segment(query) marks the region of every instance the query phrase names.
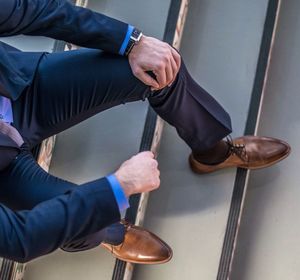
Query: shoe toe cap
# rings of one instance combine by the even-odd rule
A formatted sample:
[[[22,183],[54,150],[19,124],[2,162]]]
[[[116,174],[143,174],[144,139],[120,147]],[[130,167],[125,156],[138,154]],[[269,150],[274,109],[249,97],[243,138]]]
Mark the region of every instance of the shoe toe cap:
[[[279,160],[284,158],[290,154],[291,149],[289,145],[285,142],[277,139],[271,138],[267,138],[265,144],[261,149],[265,151],[265,153],[264,153],[267,160]]]
[[[162,240],[154,234],[148,231],[141,228],[135,226],[131,226],[126,232],[125,239],[123,243],[119,248],[118,252],[114,252],[119,254],[118,255],[119,258],[129,262],[143,264],[156,264],[165,263],[169,261],[172,257],[172,249]]]
[[[247,153],[250,159],[250,162],[264,165],[268,165],[268,166],[286,158],[290,153],[291,149],[288,143],[278,139],[267,137],[249,136],[245,136],[247,137],[241,138],[246,145]]]
[[[152,237],[152,241],[149,245],[151,249],[150,255],[153,262],[162,263],[167,262],[172,258],[173,252],[172,254],[172,249],[163,241],[157,237]]]
[[[141,236],[139,236],[139,240],[135,243],[140,245],[138,247],[137,245],[138,251],[138,259],[142,261],[142,262],[155,264],[156,263],[164,263],[169,261],[172,257],[172,249],[162,240],[157,236],[150,232],[142,232]]]

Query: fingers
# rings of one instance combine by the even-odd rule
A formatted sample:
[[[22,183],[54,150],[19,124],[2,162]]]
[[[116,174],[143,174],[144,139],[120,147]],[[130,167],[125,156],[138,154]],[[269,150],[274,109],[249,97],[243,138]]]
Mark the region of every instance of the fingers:
[[[147,85],[151,87],[152,90],[158,90],[163,88],[171,84],[175,80],[179,70],[181,63],[181,58],[178,52],[174,49],[168,44],[157,39],[151,37],[143,36],[139,44],[138,44],[133,48],[128,57],[130,65],[134,75],[140,80]],[[151,77],[147,72],[150,71],[155,74],[155,78]]]
[[[181,65],[181,57],[179,53],[173,48],[171,48],[172,53],[173,57],[176,62],[177,66],[177,74]]]
[[[172,65],[172,68],[173,74],[172,78],[168,84],[169,88],[170,87],[176,78],[178,71],[178,67],[176,62],[173,56],[171,61]]]
[[[157,178],[153,178],[152,183],[152,190],[158,189],[160,185],[160,181],[159,177],[155,177]]]
[[[174,78],[174,71],[176,71],[176,66],[174,69],[174,60],[172,56],[170,57],[170,61],[167,65],[166,70],[167,76],[167,80],[166,82],[168,86],[172,81]]]
[[[143,184],[143,192],[150,191],[152,191],[159,188],[160,184],[160,172],[158,168],[158,161],[154,158],[154,154],[150,151],[146,151],[138,154],[134,157],[140,157],[135,159],[139,161],[139,167],[145,168],[143,172],[143,180],[146,180]]]
[[[145,152],[141,152],[137,154],[137,156],[140,155],[140,156],[144,156],[149,157],[153,159],[155,157],[153,152],[149,151],[143,151]]]
[[[156,160],[152,160],[151,164],[152,166],[152,177],[151,175],[152,181],[152,190],[159,188],[160,184],[160,172],[158,168],[158,162]]]
[[[157,89],[159,88],[159,84],[156,80],[146,73],[143,69],[139,68],[138,69],[132,70],[134,75],[145,84],[151,87],[152,88]]]
[[[181,64],[181,57],[177,51],[173,48],[171,48],[172,54],[173,61],[172,59],[173,65],[172,64],[173,70],[173,78],[171,82],[169,84],[170,87],[176,78],[180,68]]]
[[[153,169],[157,169],[158,167],[158,161],[154,159],[152,159],[150,165],[151,163],[151,165]]]
[[[150,167],[154,170],[158,169],[158,162],[155,158],[155,156],[153,152],[149,151],[143,151],[145,152],[141,152],[135,156],[140,157],[144,158],[143,159],[143,160],[147,160],[149,164],[149,168]]]
[[[165,55],[159,63],[158,63],[154,72],[156,76],[157,80],[159,84],[159,89],[161,89],[167,86],[167,85],[170,86],[173,82],[175,80],[180,68],[181,64],[181,58],[178,52],[170,46],[168,44],[168,50]]]
[[[167,84],[167,75],[166,70],[167,64],[164,62],[159,62],[154,71],[154,73],[159,84],[159,88],[157,89],[160,89],[166,86]]]

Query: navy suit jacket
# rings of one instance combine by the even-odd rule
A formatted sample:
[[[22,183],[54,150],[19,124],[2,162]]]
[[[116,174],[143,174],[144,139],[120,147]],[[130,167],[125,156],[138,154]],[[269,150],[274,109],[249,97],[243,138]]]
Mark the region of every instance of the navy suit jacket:
[[[55,199],[42,203],[30,211],[14,212],[0,204],[0,256],[21,262],[25,262],[39,256],[50,252],[73,239],[94,233],[120,219],[119,210],[108,181],[103,178]],[[65,0],[0,0],[0,38],[20,34],[45,36],[69,42],[84,47],[100,49],[117,54],[127,33],[128,26],[127,24],[83,8],[77,7]],[[36,69],[43,52],[22,52],[0,41],[0,95],[16,100],[27,86],[31,84]],[[10,163],[11,158],[6,154],[9,149],[18,150],[18,148],[8,137],[0,133],[0,170]]]
[[[126,35],[128,28],[127,24],[90,10],[75,6],[68,1],[64,0],[0,0],[0,37],[14,36],[19,34],[43,36],[66,41],[83,47],[99,49],[114,53],[118,53]],[[32,83],[33,77],[38,65],[43,52],[22,52],[15,48],[0,41],[0,95],[16,100],[22,93],[26,87]],[[5,147],[16,150],[18,148],[7,144],[7,137],[0,132],[0,170],[10,162],[13,156],[1,155],[1,150]]]

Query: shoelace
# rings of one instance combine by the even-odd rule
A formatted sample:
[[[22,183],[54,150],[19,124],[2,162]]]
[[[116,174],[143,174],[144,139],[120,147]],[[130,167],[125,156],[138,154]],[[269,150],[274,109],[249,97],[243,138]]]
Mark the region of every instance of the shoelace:
[[[244,161],[248,162],[249,160],[245,145],[243,144],[234,144],[233,140],[231,136],[227,136],[226,141],[226,142],[229,147],[229,152],[228,150],[229,155],[235,155],[237,156]]]

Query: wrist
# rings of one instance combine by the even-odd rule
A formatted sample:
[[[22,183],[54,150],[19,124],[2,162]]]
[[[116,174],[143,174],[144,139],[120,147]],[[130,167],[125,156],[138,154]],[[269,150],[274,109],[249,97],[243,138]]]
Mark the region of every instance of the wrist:
[[[118,181],[123,190],[124,193],[127,198],[128,198],[133,194],[132,190],[133,188],[129,186],[129,184],[125,181],[127,180],[123,180],[121,175],[117,172],[115,173],[114,174],[114,175]]]
[[[143,49],[145,49],[145,44],[146,46],[148,37],[144,35],[143,35],[140,40],[138,44],[134,45],[131,51],[128,55],[127,58],[128,56],[129,61],[132,61],[138,58],[141,54],[142,53],[144,53]]]

